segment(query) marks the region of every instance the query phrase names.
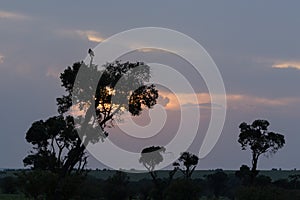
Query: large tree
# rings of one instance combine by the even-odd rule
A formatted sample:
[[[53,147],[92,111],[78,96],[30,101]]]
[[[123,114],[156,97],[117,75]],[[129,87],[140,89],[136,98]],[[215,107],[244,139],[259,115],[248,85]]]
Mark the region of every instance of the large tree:
[[[272,154],[276,153],[278,150],[284,146],[285,142],[284,136],[281,134],[270,131],[268,131],[268,128],[270,124],[267,120],[255,120],[252,124],[248,124],[244,122],[240,124],[239,129],[240,127],[240,132],[238,142],[241,144],[242,150],[247,150],[245,149],[250,148],[252,155],[252,167],[251,172],[254,177],[258,174],[257,169],[258,159],[260,155],[267,154],[267,153]]]
[[[112,127],[115,119],[122,116],[121,115],[126,109],[133,115],[139,115],[144,107],[151,108],[156,104],[158,96],[158,92],[153,84],[146,85],[146,81],[150,79],[150,67],[141,62],[137,62],[133,63],[116,61],[111,63],[107,63],[100,67],[93,64],[91,59],[89,66],[82,62],[78,62],[64,70],[60,77],[62,85],[67,93],[60,98],[57,98],[57,102],[59,115],[51,118],[45,121],[42,120],[34,122],[26,134],[26,140],[34,145],[33,150],[24,160],[24,164],[34,168],[50,170],[58,174],[60,180],[71,174],[76,167],[77,172],[82,172],[86,163],[86,146],[90,143],[96,143],[108,136],[108,132],[107,128]],[[56,191],[56,198],[59,198],[60,188],[58,184]],[[75,126],[74,120],[81,123]],[[79,77],[84,75],[84,80]],[[77,135],[77,129],[80,135]]]
[[[153,84],[147,86],[145,83],[150,77],[150,67],[141,62],[132,63],[128,62],[122,63],[118,61],[112,63],[108,63],[103,66],[101,71],[92,63],[88,66],[83,63],[75,63],[72,68],[68,67],[61,75],[62,85],[66,89],[67,95],[57,99],[58,105],[58,110],[61,115],[75,109],[79,113],[84,110],[84,115],[77,116],[81,122],[79,129],[81,138],[85,140],[77,142],[76,147],[63,166],[62,175],[70,172],[76,164],[80,161],[80,157],[83,153],[86,147],[90,142],[94,143],[108,136],[106,128],[112,126],[115,117],[120,117],[124,110],[128,110],[133,115],[139,115],[144,107],[150,108],[154,106],[158,97],[158,92]],[[75,82],[75,78],[79,71],[84,77],[86,73],[88,76]]]

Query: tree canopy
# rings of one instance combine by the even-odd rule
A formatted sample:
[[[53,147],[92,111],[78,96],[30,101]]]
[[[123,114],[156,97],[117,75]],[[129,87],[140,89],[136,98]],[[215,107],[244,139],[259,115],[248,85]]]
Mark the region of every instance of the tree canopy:
[[[268,153],[273,154],[277,152],[278,150],[284,146],[285,142],[284,136],[281,134],[270,131],[268,131],[268,128],[270,124],[267,120],[255,120],[252,124],[248,124],[244,122],[240,124],[239,129],[240,127],[240,132],[238,142],[241,144],[242,150],[247,150],[245,149],[250,148],[252,155],[252,167],[251,171],[255,174],[257,174],[257,165],[258,159],[260,155]]]
[[[198,163],[199,159],[197,156],[189,152],[182,152],[180,158],[179,156],[178,162],[174,162],[173,165],[176,168],[174,169],[179,169],[184,175],[186,179],[190,179]]]
[[[158,92],[154,84],[146,84],[150,77],[150,67],[141,62],[126,62],[116,61],[111,63],[107,63],[100,67],[93,64],[91,59],[89,66],[82,62],[77,62],[66,68],[60,77],[63,87],[65,88],[66,94],[57,99],[58,115],[45,120],[40,120],[33,123],[26,134],[26,140],[33,145],[33,149],[27,157],[23,161],[25,166],[30,166],[34,169],[50,170],[52,172],[57,173],[60,180],[69,175],[76,169],[79,174],[82,173],[87,162],[86,147],[89,143],[95,143],[105,139],[108,135],[108,128],[113,127],[115,119],[121,118],[122,113],[126,110],[133,115],[139,115],[144,108],[151,108],[156,104],[158,96]],[[59,193],[55,196],[59,199]],[[60,190],[56,188],[56,193]]]

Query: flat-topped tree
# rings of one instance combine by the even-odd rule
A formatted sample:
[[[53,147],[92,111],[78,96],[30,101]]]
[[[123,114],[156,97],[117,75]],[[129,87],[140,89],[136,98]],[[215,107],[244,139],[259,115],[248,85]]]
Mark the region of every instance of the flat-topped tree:
[[[164,153],[166,149],[164,147],[158,146],[149,146],[151,147],[147,147],[142,150],[140,160],[139,158],[139,163],[143,164],[143,165],[147,170],[150,174],[154,181],[155,179],[156,181],[157,175],[154,170],[157,165],[163,161],[163,158],[162,153]]]
[[[251,170],[252,174],[252,179],[258,174],[257,169],[258,159],[260,155],[267,154],[267,153],[271,154],[275,154],[278,150],[284,146],[285,142],[284,136],[281,134],[269,131],[268,132],[268,128],[270,124],[267,120],[255,120],[252,124],[248,124],[244,122],[240,124],[239,129],[240,127],[240,132],[238,142],[241,144],[242,150],[247,150],[245,149],[250,148],[252,155],[252,166]]]
[[[164,154],[166,150],[165,147],[161,146],[149,146],[151,147],[147,147],[142,150],[140,160],[139,158],[139,163],[143,164],[143,165],[147,170],[150,174],[151,176],[156,189],[155,191],[156,195],[155,195],[154,199],[162,199],[163,184],[161,180],[162,179],[159,179],[155,170],[155,167],[161,163],[162,161],[163,163],[163,152]]]

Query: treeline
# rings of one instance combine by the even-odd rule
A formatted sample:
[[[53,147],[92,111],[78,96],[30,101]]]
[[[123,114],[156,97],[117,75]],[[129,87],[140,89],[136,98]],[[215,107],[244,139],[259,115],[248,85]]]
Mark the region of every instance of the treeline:
[[[58,108],[58,114],[47,119],[33,122],[25,136],[26,141],[32,145],[32,150],[23,160],[24,166],[31,167],[31,171],[23,171],[14,177],[6,177],[1,180],[2,191],[6,193],[21,193],[33,199],[61,200],[74,199],[93,199],[120,200],[124,199],[161,200],[173,199],[190,200],[203,198],[214,199],[224,198],[246,200],[267,199],[299,199],[299,176],[290,177],[289,179],[273,181],[268,177],[259,174],[258,167],[259,156],[274,154],[285,145],[285,137],[281,134],[267,130],[270,125],[268,121],[259,119],[250,124],[244,122],[239,125],[240,132],[238,140],[243,150],[250,149],[252,167],[244,166],[234,174],[230,175],[221,170],[207,176],[192,178],[193,173],[198,163],[199,157],[188,152],[182,152],[177,161],[173,163],[173,170],[169,171],[169,177],[160,177],[155,168],[163,161],[166,148],[161,146],[152,146],[144,148],[138,161],[148,172],[151,178],[137,181],[131,181],[126,173],[119,172],[105,180],[90,176],[86,170],[87,158],[86,146],[105,140],[109,135],[108,128],[113,126],[114,120],[122,118],[122,114],[125,109],[133,116],[139,116],[144,108],[152,108],[158,102],[159,92],[154,84],[149,85],[147,81],[151,77],[150,67],[142,62],[125,62],[115,61],[111,63],[107,63],[100,68],[92,63],[94,54],[90,54],[91,58],[89,66],[83,62],[78,62],[66,68],[60,76],[62,86],[65,90],[65,94],[56,99]],[[75,107],[79,113],[84,111],[84,115],[74,116],[70,115]],[[84,78],[77,79],[79,71],[85,74]],[[75,118],[81,122],[78,126],[75,122]],[[120,84],[123,87],[115,87]],[[174,176],[179,173],[180,177]]]
[[[159,199],[188,200],[211,199],[227,199],[254,200],[258,199],[265,200],[287,200],[285,199],[294,200],[300,199],[300,175],[291,175],[286,179],[281,179],[273,181],[269,176],[258,175],[251,184],[251,171],[248,166],[243,165],[235,174],[229,174],[221,169],[217,169],[211,174],[191,179],[183,176],[170,180],[170,176],[165,178],[158,177],[155,181],[146,177],[138,181],[131,181],[127,173],[116,171],[114,175],[105,180],[86,173],[85,176],[73,174],[62,182],[62,193],[65,199],[82,199],[91,200],[95,199],[112,200],[117,200],[138,199],[142,200]],[[15,172],[15,176],[7,176],[0,179],[1,192],[5,194],[22,194],[27,197],[33,199],[54,199],[54,191],[56,187],[58,176],[48,171],[30,170],[23,171]]]

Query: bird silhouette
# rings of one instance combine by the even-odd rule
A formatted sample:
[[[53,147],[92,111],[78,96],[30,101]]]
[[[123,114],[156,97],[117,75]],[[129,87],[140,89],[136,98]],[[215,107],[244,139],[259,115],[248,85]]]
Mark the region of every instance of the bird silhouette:
[[[91,50],[93,49],[88,49],[88,55],[89,53],[90,57],[94,57],[95,55],[93,51]]]

